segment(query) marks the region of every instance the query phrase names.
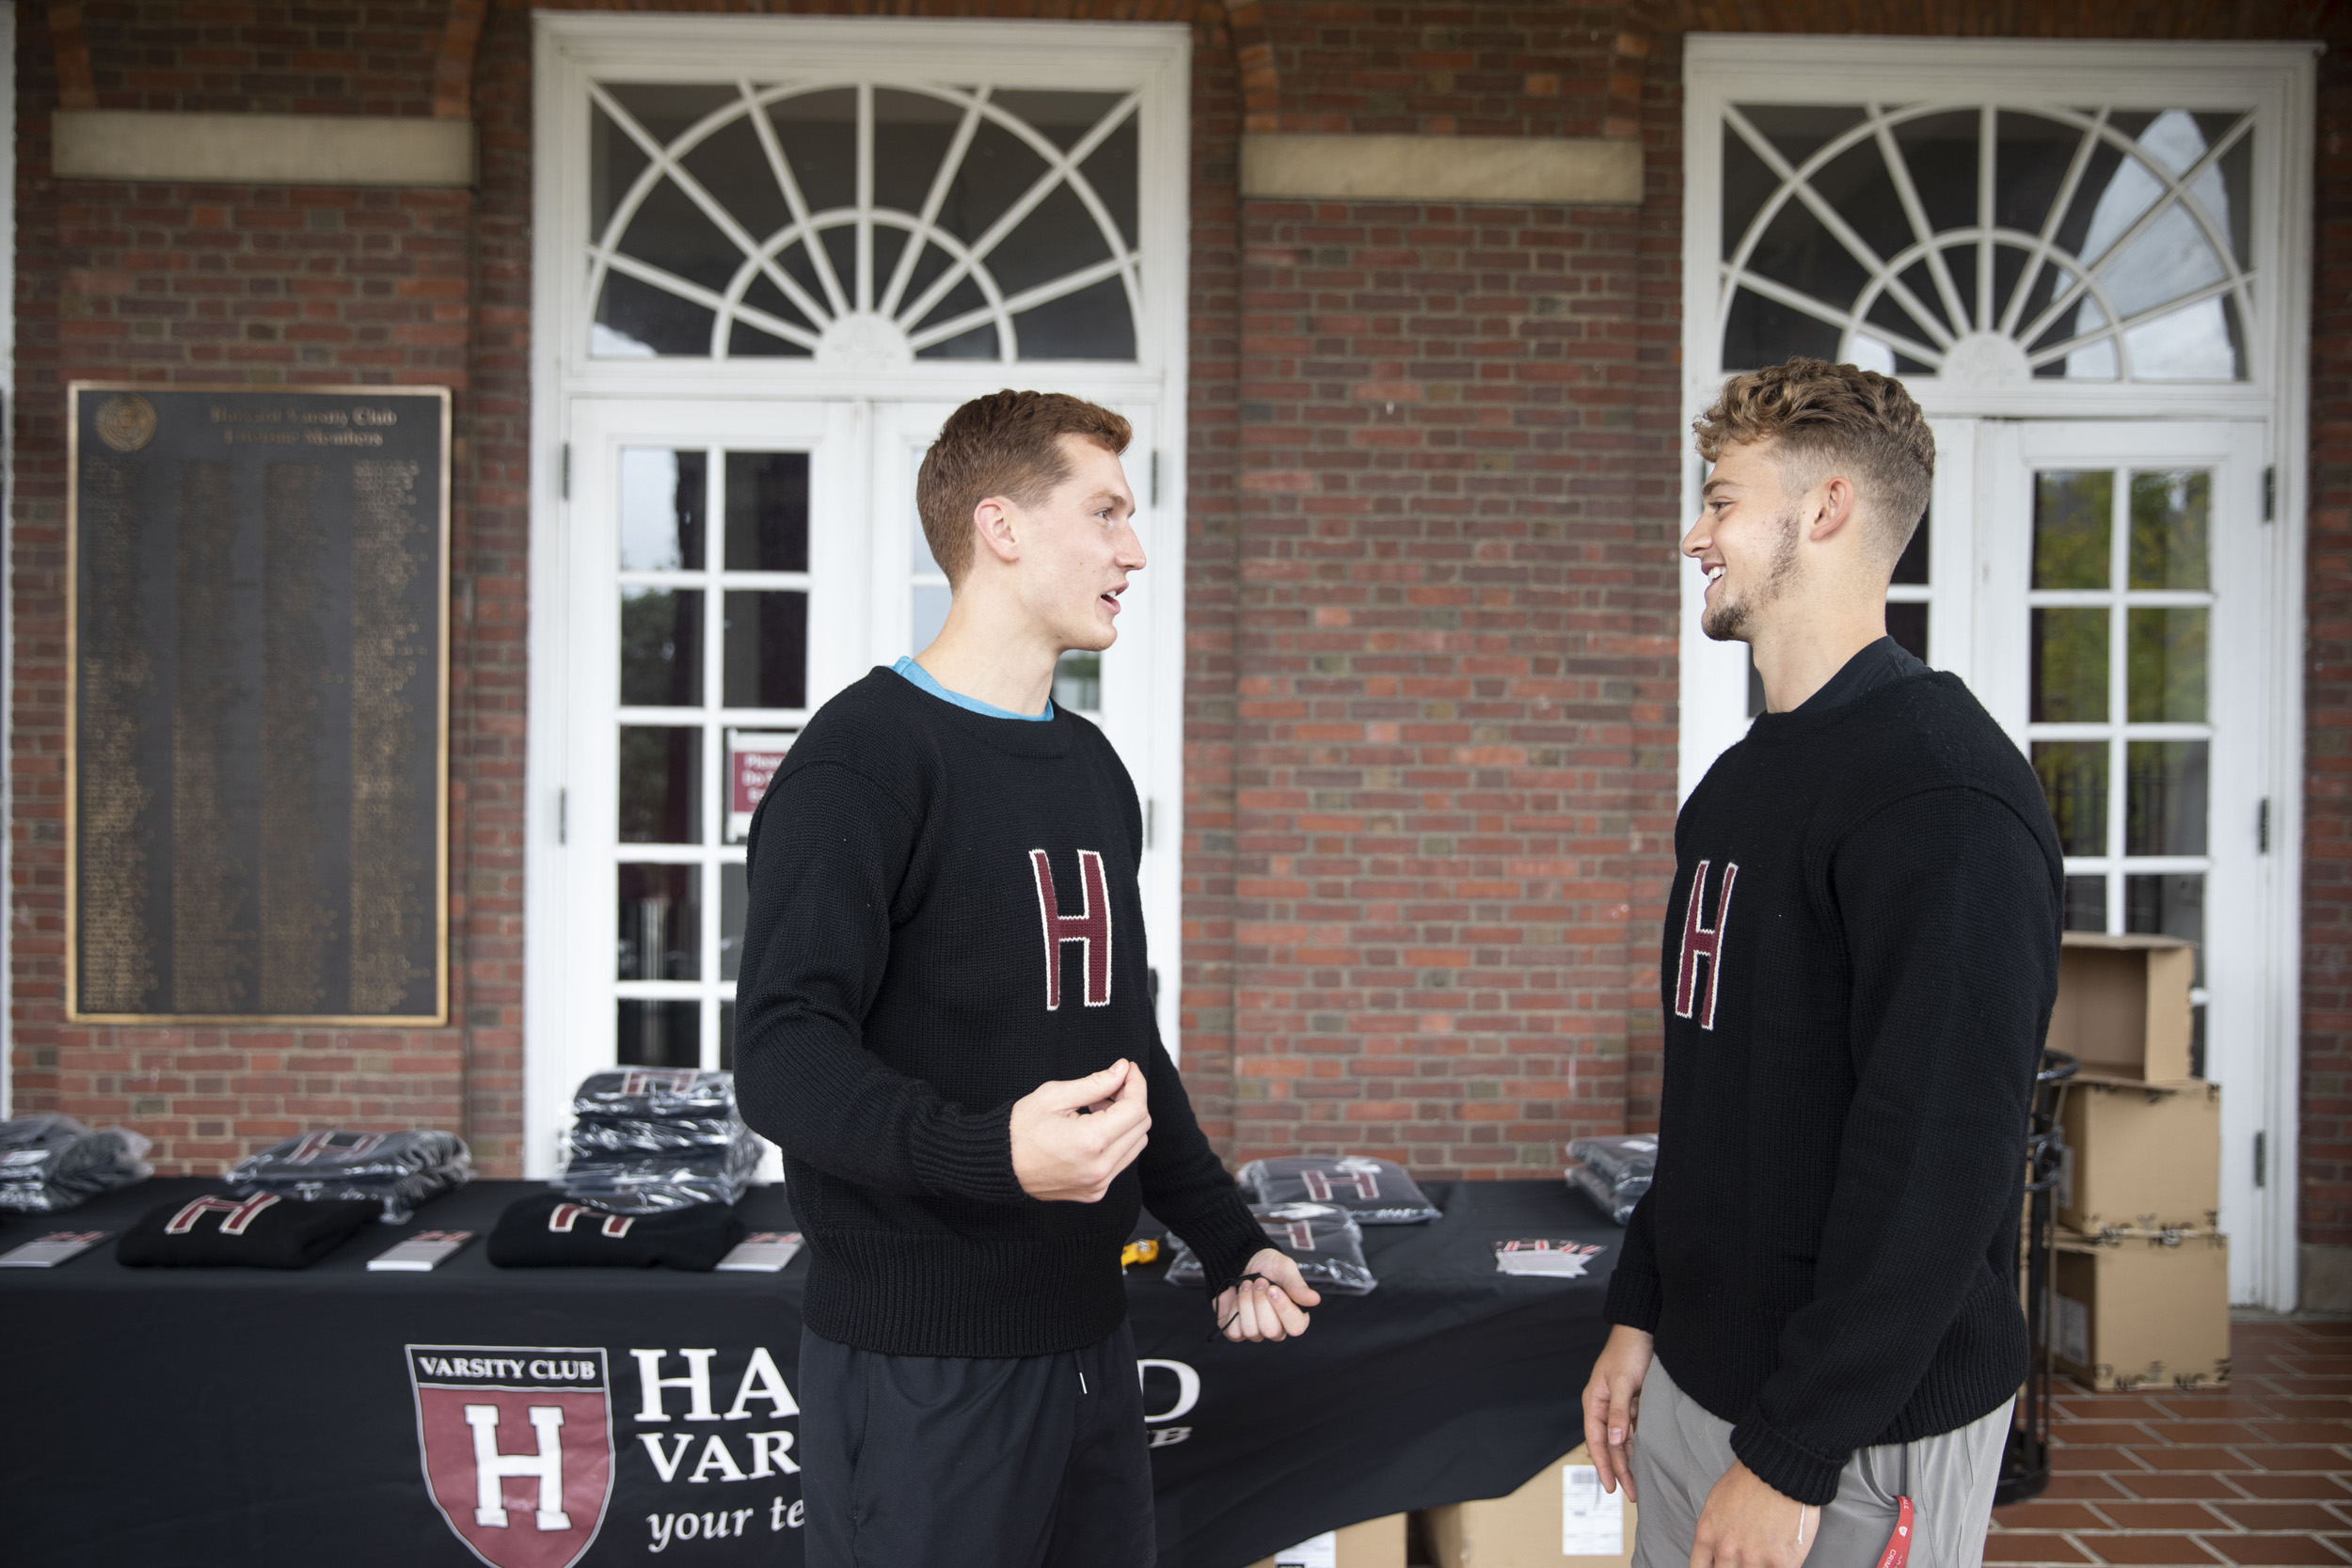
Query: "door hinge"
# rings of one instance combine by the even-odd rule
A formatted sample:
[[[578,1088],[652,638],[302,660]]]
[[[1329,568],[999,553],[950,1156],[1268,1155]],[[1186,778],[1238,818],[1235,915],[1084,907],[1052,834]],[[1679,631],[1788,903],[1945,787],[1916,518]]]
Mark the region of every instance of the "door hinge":
[[[559,845],[567,844],[567,788],[559,788],[558,793],[556,817],[557,837]]]
[[[570,492],[571,460],[569,443],[560,444],[559,471],[560,499],[568,500]]]
[[[1149,497],[1150,504],[1156,508],[1161,502],[1161,452],[1156,449],[1152,451],[1150,460]]]
[[[2271,803],[2269,798],[2264,798],[2259,801],[2257,827],[2258,853],[2268,853],[2270,846],[2270,828]]]
[[[1155,833],[1156,800],[1147,799],[1144,803],[1144,847],[1148,850],[1154,847]]]
[[[2254,1136],[2253,1147],[2253,1169],[2254,1184],[2258,1189],[2266,1187],[2267,1173],[2266,1148],[2266,1132],[2257,1132]]]
[[[2277,470],[2275,466],[2265,467],[2264,481],[2263,521],[2266,523],[2274,521],[2276,511]]]

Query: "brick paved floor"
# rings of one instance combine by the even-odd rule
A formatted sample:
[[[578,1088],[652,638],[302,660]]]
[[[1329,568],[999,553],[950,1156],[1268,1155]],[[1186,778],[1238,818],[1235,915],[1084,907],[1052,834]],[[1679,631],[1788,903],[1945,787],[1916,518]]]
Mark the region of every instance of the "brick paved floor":
[[[2352,1322],[2241,1319],[2233,1325],[2232,1385],[2211,1392],[2097,1395],[2060,1380],[2053,1429],[2054,1461],[2050,1488],[2041,1499],[1997,1511],[1985,1560],[2004,1564],[2143,1564],[2338,1565],[2352,1563]]]

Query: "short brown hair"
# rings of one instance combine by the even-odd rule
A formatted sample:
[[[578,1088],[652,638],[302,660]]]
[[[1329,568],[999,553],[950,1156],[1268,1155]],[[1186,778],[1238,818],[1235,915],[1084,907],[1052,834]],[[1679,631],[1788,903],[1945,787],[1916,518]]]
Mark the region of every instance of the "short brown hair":
[[[983,499],[999,495],[1025,507],[1038,504],[1070,475],[1071,464],[1060,444],[1065,435],[1094,441],[1116,456],[1123,452],[1133,436],[1129,420],[1110,410],[1070,395],[1009,389],[970,400],[949,416],[921,464],[916,483],[916,501],[924,533],[935,562],[952,584],[959,583],[972,563],[974,510]]]
[[[1880,554],[1890,570],[1910,541],[1930,502],[1935,454],[1934,436],[1919,407],[1898,379],[1850,365],[1797,357],[1778,366],[1731,377],[1715,403],[1692,423],[1700,454],[1712,464],[1726,445],[1776,442],[1780,454],[1802,462],[1845,464],[1866,498]]]

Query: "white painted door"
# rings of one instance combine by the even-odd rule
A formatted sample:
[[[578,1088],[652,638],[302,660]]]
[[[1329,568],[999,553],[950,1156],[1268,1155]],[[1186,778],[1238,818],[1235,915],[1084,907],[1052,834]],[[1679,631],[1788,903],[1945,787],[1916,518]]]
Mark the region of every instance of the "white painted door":
[[[2283,1125],[2266,1093],[2278,1069],[2272,1012],[2293,983],[2278,970],[2270,803],[2279,717],[2265,699],[2266,629],[2277,596],[2276,528],[2265,522],[2265,429],[2249,422],[2040,420],[1979,425],[1973,689],[2026,752],[2043,786],[2066,857],[2068,929],[2169,934],[2199,945],[2193,1067],[2223,1086],[2222,1227],[2233,1236],[2233,1298],[2252,1300],[2277,1248],[2293,1248],[2293,1172],[2272,1149],[2269,1128]]]

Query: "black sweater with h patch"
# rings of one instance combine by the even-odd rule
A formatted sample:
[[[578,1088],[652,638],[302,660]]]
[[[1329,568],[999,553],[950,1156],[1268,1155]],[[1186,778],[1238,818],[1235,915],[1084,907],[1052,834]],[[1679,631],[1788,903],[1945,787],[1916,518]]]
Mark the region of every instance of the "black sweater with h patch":
[[[2063,864],[2041,789],[2024,757],[1954,675],[1919,673],[1883,683],[1841,705],[1764,716],[1713,767],[1681,811],[1661,966],[1665,1053],[1658,1175],[1633,1215],[1608,1298],[1612,1321],[1654,1332],[1656,1352],[1681,1388],[1733,1429],[1733,1450],[1764,1481],[1804,1503],[1827,1504],[1853,1449],[1952,1431],[2002,1405],[2026,1377],[2028,1345],[2011,1276],[2031,1088],[2056,989]]]
[[[1078,1348],[1110,1334],[1126,1313],[1119,1253],[1143,1202],[1195,1246],[1218,1290],[1265,1243],[1261,1229],[1199,1128],[1152,1017],[1137,879],[1143,821],[1132,781],[1099,729],[1066,710],[1040,723],[977,714],[922,691],[899,674],[880,668],[827,704],[796,740],[755,816],[748,851],[749,905],[739,988],[737,1091],[746,1121],[783,1148],[794,1210],[811,1253],[804,1322],[822,1338],[875,1352],[916,1355],[1025,1356]],[[1146,1069],[1152,1129],[1147,1148],[1097,1204],[1038,1201],[1022,1191],[1010,1164],[1010,1106],[1045,1082],[1084,1077],[1125,1058]]]

